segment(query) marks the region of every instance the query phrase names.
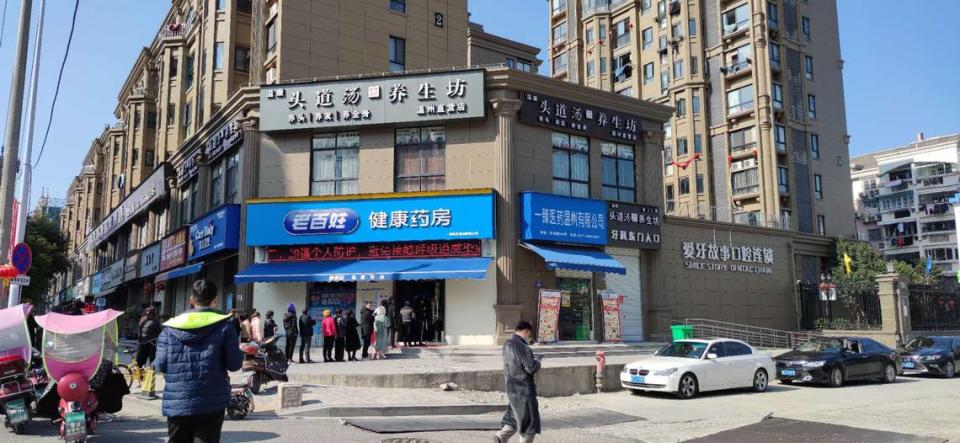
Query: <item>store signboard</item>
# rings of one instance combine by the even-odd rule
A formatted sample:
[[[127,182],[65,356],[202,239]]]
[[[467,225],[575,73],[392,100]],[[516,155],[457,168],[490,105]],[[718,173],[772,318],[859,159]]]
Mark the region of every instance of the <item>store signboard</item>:
[[[294,84],[262,85],[260,99],[260,131],[334,128],[386,124],[416,124],[443,121],[484,118],[485,114],[484,69],[474,69],[407,75],[399,75]]]
[[[142,249],[140,254],[139,273],[139,277],[146,277],[155,274],[160,271],[161,242],[157,242]]]
[[[521,240],[545,241],[576,244],[597,245],[605,245],[607,241],[606,221],[607,215],[605,201],[595,200],[532,192],[523,192],[521,196],[522,211]]]
[[[100,277],[100,283],[99,291],[95,292],[94,295],[106,292],[116,287],[123,282],[125,259],[121,259],[109,266],[99,273]]]
[[[714,241],[708,242],[699,242],[687,241],[682,243],[682,256],[685,269],[721,272],[732,272],[756,274],[773,274],[773,267],[775,263],[775,252],[773,248],[757,246],[739,245]]]
[[[189,234],[191,248],[188,260],[193,260],[225,250],[238,249],[239,242],[240,204],[230,204],[218,208],[189,226]]]
[[[139,260],[140,256],[139,252],[132,254],[126,258],[124,262],[123,275],[123,280],[124,282],[132,280],[138,278],[139,264]]]
[[[160,271],[164,271],[186,263],[187,251],[189,245],[188,238],[188,228],[183,228],[178,231],[164,238],[161,243],[161,248]]]
[[[234,119],[220,127],[218,131],[209,136],[207,140],[199,152],[204,154],[206,162],[213,162],[219,158],[222,154],[230,149],[243,140],[243,135],[242,126],[238,120]],[[198,174],[200,165],[197,161],[196,156],[191,155],[186,157],[182,163],[177,169],[177,178],[179,183],[184,183]]]
[[[171,169],[168,163],[163,163],[116,207],[99,225],[89,232],[87,239],[88,248],[92,250],[98,246],[104,240],[123,226],[134,217],[147,208],[153,202],[165,195],[166,191],[166,181],[171,175]]]
[[[455,240],[449,241],[408,242],[334,245],[325,245],[270,247],[266,248],[267,262],[333,261],[340,260],[395,259],[418,258],[452,258],[481,257],[483,253],[482,240]]]
[[[642,120],[639,116],[530,92],[521,92],[521,100],[520,121],[526,124],[545,127],[573,134],[634,145],[642,143]]]
[[[397,198],[376,196],[372,198],[352,200],[332,199],[281,199],[248,202],[246,241],[248,246],[308,245],[446,240],[494,239],[494,195],[492,190],[407,195]]]
[[[661,217],[659,208],[654,206],[648,206],[617,202],[607,202],[607,245],[612,246],[653,250],[661,249]]]

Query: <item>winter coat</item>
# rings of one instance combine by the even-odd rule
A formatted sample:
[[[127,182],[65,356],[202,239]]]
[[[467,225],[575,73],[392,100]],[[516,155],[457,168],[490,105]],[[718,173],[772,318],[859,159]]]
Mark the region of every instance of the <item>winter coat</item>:
[[[541,433],[541,427],[534,374],[540,369],[540,362],[535,358],[532,351],[524,339],[514,333],[503,345],[502,352],[506,390],[509,406],[501,424],[510,426],[522,434],[537,434]]]
[[[268,318],[264,323],[263,336],[264,340],[272,337],[276,334],[277,330],[277,324],[272,318]]]
[[[337,338],[346,338],[346,317],[335,317],[336,335]]]
[[[300,316],[298,327],[299,325],[300,337],[312,337],[314,332],[313,327],[317,322],[307,313],[305,313]]]
[[[361,334],[365,337],[369,337],[372,335],[374,327],[374,318],[373,311],[365,307],[360,310],[360,318]]]
[[[322,334],[325,337],[336,337],[337,333],[336,323],[333,317],[324,317],[321,324]]]
[[[361,339],[357,331],[358,323],[355,318],[351,317],[344,318],[346,338],[346,349],[349,353],[361,349]]]
[[[151,318],[147,318],[140,326],[140,342],[147,342],[155,340],[159,335],[161,331],[161,324],[156,320]]]
[[[412,322],[416,319],[416,315],[415,311],[412,307],[408,306],[404,306],[404,307],[400,309],[400,315],[402,323],[408,323]]]
[[[287,336],[298,336],[298,328],[297,326],[298,322],[296,314],[288,311],[284,314],[283,323],[285,332]]]
[[[224,410],[230,399],[230,384],[228,372],[241,370],[243,356],[239,348],[238,335],[229,317],[211,309],[194,309],[186,312],[168,321],[159,336],[154,364],[156,371],[164,374],[165,384],[162,405],[163,416],[174,417],[208,414]]]

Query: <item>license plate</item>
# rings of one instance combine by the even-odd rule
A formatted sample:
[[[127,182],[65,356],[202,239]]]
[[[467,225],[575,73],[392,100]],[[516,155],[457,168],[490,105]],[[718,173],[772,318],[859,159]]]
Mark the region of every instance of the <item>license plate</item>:
[[[65,418],[65,426],[63,439],[69,441],[69,440],[82,439],[86,436],[86,420],[85,413],[82,411],[68,412]]]
[[[913,362],[904,361],[902,365],[903,368],[906,369],[912,369],[916,368],[916,364],[917,363]]]
[[[4,405],[8,421],[12,424],[18,424],[29,420],[28,411],[24,399],[17,399]]]
[[[796,371],[793,369],[782,369],[781,374],[783,376],[791,377],[796,376]]]
[[[643,376],[638,375],[634,375],[632,376],[631,377],[631,382],[635,384],[644,384],[645,382],[645,377]]]

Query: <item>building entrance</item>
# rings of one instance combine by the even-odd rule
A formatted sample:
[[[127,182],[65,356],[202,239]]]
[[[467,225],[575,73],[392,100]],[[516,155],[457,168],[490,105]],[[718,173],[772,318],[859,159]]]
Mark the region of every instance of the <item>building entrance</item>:
[[[445,280],[418,280],[416,281],[397,281],[394,293],[394,324],[400,333],[397,342],[403,341],[403,330],[401,320],[400,311],[408,301],[415,312],[415,319],[408,332],[411,336],[411,343],[444,342],[444,323],[443,325],[445,302]]]

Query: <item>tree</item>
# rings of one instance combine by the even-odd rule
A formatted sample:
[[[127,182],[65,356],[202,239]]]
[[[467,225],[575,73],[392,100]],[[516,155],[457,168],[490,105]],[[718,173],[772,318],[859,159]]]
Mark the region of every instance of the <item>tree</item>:
[[[913,263],[901,261],[896,261],[896,272],[909,278],[911,283],[924,284],[932,284],[940,280],[942,276],[942,271],[938,266],[933,266],[929,275],[926,271],[925,264],[916,262]]]
[[[67,241],[60,232],[57,223],[42,214],[27,219],[25,241],[30,246],[33,256],[32,265],[28,273],[31,278],[30,285],[22,289],[21,297],[25,299],[30,298],[36,303],[43,299],[48,292],[51,281],[56,274],[66,272],[70,266],[66,255]]]
[[[877,274],[886,273],[886,264],[881,255],[871,248],[867,242],[853,242],[840,239],[836,243],[836,249],[837,264],[832,271],[833,280],[839,284],[873,283]],[[852,259],[851,268],[851,273],[847,275],[844,263],[844,253]]]

